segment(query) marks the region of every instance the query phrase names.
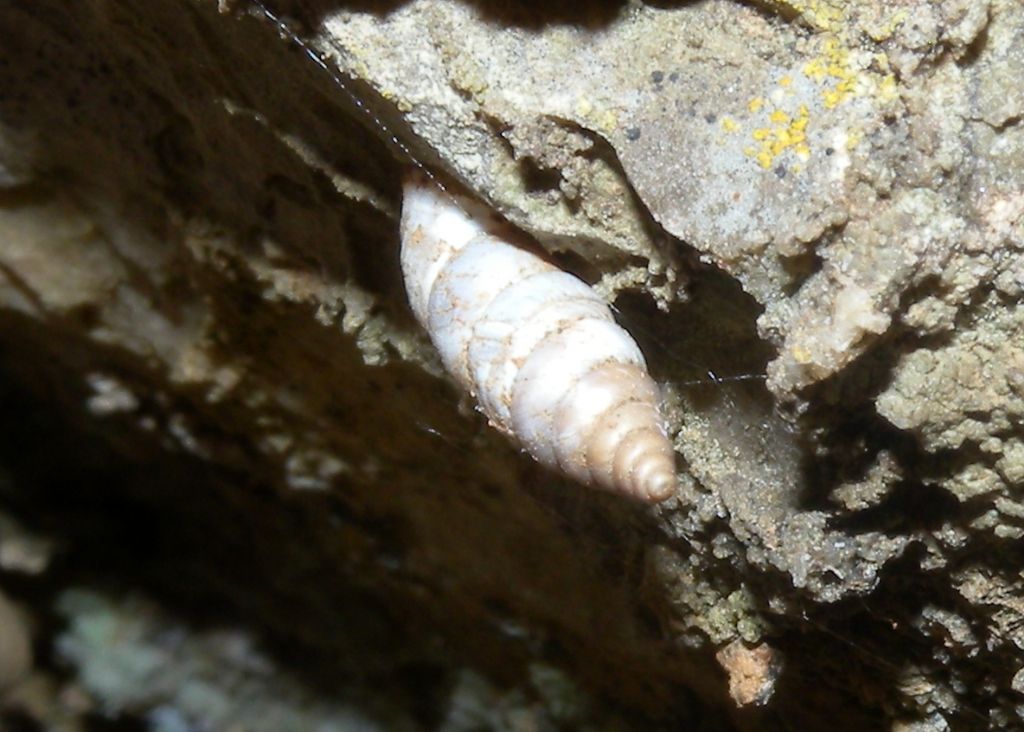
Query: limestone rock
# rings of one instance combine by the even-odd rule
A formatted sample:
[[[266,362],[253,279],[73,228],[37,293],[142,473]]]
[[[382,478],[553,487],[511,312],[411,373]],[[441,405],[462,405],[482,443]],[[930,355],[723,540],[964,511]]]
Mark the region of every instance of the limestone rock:
[[[63,612],[66,657],[82,683],[64,695],[57,679],[38,681],[39,700],[80,699],[165,725],[224,718],[219,687],[206,709],[177,686],[152,697],[96,685],[77,623],[92,612],[113,618],[143,590],[165,609],[141,602],[152,627],[176,628],[189,661],[226,662],[183,617],[246,625],[264,633],[283,659],[232,673],[287,677],[304,657],[316,678],[370,678],[387,690],[438,678],[423,695],[391,695],[425,729],[582,727],[610,720],[638,729],[663,724],[745,729],[1010,729],[1024,724],[1020,702],[1023,514],[1019,298],[1024,290],[1024,7],[1016,0],[561,2],[279,0],[266,9],[248,0],[0,0],[0,469],[3,507],[38,531],[63,561],[0,566],[24,577],[15,598],[47,617]],[[399,181],[405,166],[421,165],[506,218],[557,264],[596,285],[644,349],[653,375],[662,383],[683,482],[678,499],[646,510],[564,481],[517,453],[445,381],[436,355],[409,312],[398,268]],[[56,603],[54,589],[117,581],[89,601]],[[142,656],[166,642],[148,625],[130,637]],[[327,697],[297,691],[296,706],[338,712]]]

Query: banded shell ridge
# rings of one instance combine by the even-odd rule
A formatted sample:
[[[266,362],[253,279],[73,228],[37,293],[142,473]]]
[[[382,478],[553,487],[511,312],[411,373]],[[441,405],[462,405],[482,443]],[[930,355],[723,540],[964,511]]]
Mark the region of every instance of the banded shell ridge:
[[[667,438],[658,406],[658,388],[648,374],[644,357],[629,333],[616,324],[608,306],[585,282],[495,235],[482,206],[444,191],[416,171],[406,176],[401,224],[402,268],[411,307],[439,352],[446,369],[462,387],[472,394],[492,425],[520,443],[536,460],[581,482],[649,502],[662,501],[675,493],[674,452]]]

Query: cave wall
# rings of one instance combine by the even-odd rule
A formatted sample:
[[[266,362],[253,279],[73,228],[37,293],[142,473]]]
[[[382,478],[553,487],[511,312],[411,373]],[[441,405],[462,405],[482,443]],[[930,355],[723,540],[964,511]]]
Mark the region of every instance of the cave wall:
[[[207,614],[265,637],[282,669],[311,664],[315,676],[392,689],[428,675],[432,712],[402,723],[435,728],[467,678],[545,699],[543,667],[598,699],[575,719],[535,706],[544,723],[578,729],[589,719],[746,729],[979,729],[1020,727],[1021,614],[1021,297],[1024,236],[1024,9],[1013,0],[910,2],[497,3],[448,0],[372,3],[299,0],[266,8],[242,1],[7,0],[0,5],[0,351],[4,395],[3,500],[12,517],[62,545],[57,569],[30,575],[0,563],[25,607],[57,617],[34,631],[44,663],[67,669],[114,716],[170,708],[190,720],[211,712],[181,702],[180,683],[162,695],[116,692],[95,681],[75,620],[99,611],[129,624],[134,608],[156,625],[194,620],[200,653]],[[589,490],[539,467],[492,429],[450,382],[408,309],[398,266],[399,181],[408,166],[423,166],[493,209],[612,301],[661,383],[682,477],[678,497],[652,508]]]

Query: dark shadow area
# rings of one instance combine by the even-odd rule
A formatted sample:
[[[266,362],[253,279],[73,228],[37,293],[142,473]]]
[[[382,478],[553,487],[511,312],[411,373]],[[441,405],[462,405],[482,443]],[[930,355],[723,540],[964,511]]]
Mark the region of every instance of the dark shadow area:
[[[925,678],[950,682],[953,677],[942,678],[947,671],[936,660],[934,643],[922,622],[923,609],[962,611],[966,617],[976,616],[978,609],[969,607],[951,588],[946,573],[925,573],[919,568],[925,551],[917,546],[883,567],[877,588],[867,597],[851,597],[824,607],[809,607],[798,625],[791,617],[775,616],[780,632],[771,640],[786,656],[806,659],[799,667],[787,665],[777,691],[779,700],[800,697],[793,719],[808,713],[806,726],[795,725],[794,729],[813,729],[812,718],[828,718],[827,704],[834,704],[836,698],[846,698],[836,724],[839,728],[859,716],[860,730],[890,730],[893,718],[900,719],[901,709],[873,710],[883,690],[905,685],[908,669],[920,669]],[[953,729],[974,730],[989,729],[990,690],[968,684],[962,687],[961,705]],[[983,638],[986,628],[980,623],[974,630]],[[936,626],[937,640],[942,645],[942,626]],[[912,720],[912,710],[902,710]]]
[[[0,503],[32,529],[61,539],[62,550],[40,586],[14,589],[34,608],[51,608],[58,593],[70,586],[97,588],[116,597],[141,590],[197,632],[227,627],[248,629],[276,661],[310,687],[334,699],[386,698],[390,709],[408,710],[425,730],[432,728],[447,712],[454,675],[473,659],[499,684],[520,688],[534,655],[521,637],[508,633],[495,619],[477,616],[454,627],[449,612],[473,615],[472,598],[445,597],[444,583],[408,568],[406,517],[365,510],[342,478],[329,492],[281,491],[280,468],[228,431],[218,435],[225,414],[206,413],[202,394],[177,396],[172,410],[198,429],[203,445],[216,444],[215,459],[205,460],[167,441],[168,404],[159,397],[161,376],[122,350],[77,341],[56,321],[44,324],[7,314],[0,323],[0,464],[11,478],[0,492]],[[600,510],[600,503],[585,502],[585,512],[568,512],[565,519],[598,569],[630,583],[640,552],[624,555],[618,550],[628,529]],[[141,399],[135,413],[96,418],[85,411],[91,391],[80,375],[96,371],[118,375]],[[569,663],[592,656],[594,639],[569,640]],[[153,431],[140,429],[137,420],[144,415],[160,425]],[[651,724],[636,712],[624,712],[642,730]],[[60,618],[50,617],[50,635],[60,630]],[[541,628],[542,637],[555,638],[561,630]],[[665,706],[661,716],[671,718],[679,711]],[[603,670],[591,665],[588,671],[600,679]],[[660,674],[653,674],[651,684],[665,684]]]
[[[802,398],[808,407],[797,419],[803,444],[803,491],[799,504],[809,509],[827,509],[831,503],[831,493],[842,484],[863,480],[883,449],[893,455],[909,476],[933,474],[929,465],[936,459],[927,453],[914,435],[893,426],[876,412],[874,399],[889,384],[900,357],[917,338],[895,330],[879,341],[836,374],[808,388]]]
[[[546,2],[531,0],[464,0],[464,4],[472,8],[489,22],[527,30],[538,30],[555,25],[573,26],[590,29],[598,29],[614,21],[628,4],[623,0],[550,0]],[[297,19],[307,28],[315,28],[328,16],[343,11],[373,14],[382,18],[403,8],[408,4],[407,0],[269,0],[264,4],[275,13]]]
[[[971,517],[952,494],[937,487],[916,481],[899,481],[893,485],[883,499],[869,508],[839,515],[830,522],[830,527],[852,535],[877,532],[892,536],[908,536],[923,531],[937,531],[950,522],[960,523]]]
[[[883,452],[894,460],[899,477],[893,484],[893,490],[878,505],[840,517],[834,525],[851,530],[879,530],[888,533],[907,533],[934,528],[943,521],[952,521],[959,525],[976,517],[985,510],[979,505],[961,504],[952,495],[930,483],[951,476],[971,464],[991,465],[994,459],[970,441],[954,449],[929,451],[915,432],[898,428],[876,412],[875,400],[890,385],[903,356],[919,349],[939,350],[948,345],[957,331],[970,330],[986,293],[979,291],[958,313],[954,328],[924,337],[898,323],[841,371],[807,389],[801,397],[808,408],[795,419],[802,439],[803,491],[799,502],[803,508],[829,511],[835,508],[833,493],[840,486],[864,480]],[[930,278],[904,294],[896,312],[905,312],[912,304],[933,293],[938,281]],[[915,503],[925,507],[915,511]]]
[[[417,598],[434,591],[417,577],[403,576],[401,544],[388,548],[388,526],[359,515],[342,501],[289,500],[248,477],[178,453],[127,453],[65,411],[58,411],[5,366],[5,354],[0,350],[0,464],[11,478],[0,493],[0,505],[34,531],[60,538],[61,550],[42,579],[5,585],[5,590],[47,617],[38,665],[66,674],[48,645],[64,624],[51,610],[58,593],[70,587],[94,588],[113,597],[142,592],[193,632],[242,627],[259,640],[259,648],[305,685],[336,702],[348,702],[369,715],[385,699],[385,712],[407,714],[417,729],[436,729],[448,713],[457,671],[466,668],[462,645],[501,663],[492,679],[499,684],[522,685],[529,656],[499,648],[502,627],[462,627],[463,640],[452,644],[436,607]],[[356,554],[344,554],[345,536],[359,533],[361,525],[382,554],[394,556],[394,569],[364,565]],[[94,716],[87,732],[134,732],[148,727],[137,719]],[[0,720],[6,730],[36,732],[31,717],[14,710]],[[697,700],[688,696],[689,704],[664,713],[692,719]],[[651,721],[624,710],[634,729],[651,729]],[[710,711],[707,718],[719,722],[693,728],[729,732]],[[579,649],[572,647],[562,660],[572,667]],[[544,655],[560,656],[553,645]]]
[[[652,375],[659,380],[671,380],[698,409],[710,409],[728,395],[741,400],[755,402],[761,409],[770,409],[773,401],[764,384],[765,369],[775,350],[756,333],[756,322],[762,309],[740,286],[736,280],[714,268],[702,266],[687,284],[687,302],[675,306],[668,315],[658,310],[647,295],[623,292],[616,301],[617,318],[636,339],[647,356]]]
[[[882,570],[877,588],[867,597],[850,599],[829,608],[827,613],[816,616],[812,621],[850,649],[881,676],[890,676],[894,682],[910,669],[928,670],[923,677],[951,685],[958,693],[958,709],[948,720],[953,730],[982,730],[992,728],[991,710],[996,699],[1010,688],[1010,680],[1015,670],[1013,644],[1004,639],[998,652],[991,648],[973,664],[954,663],[976,655],[979,646],[989,645],[993,629],[986,609],[970,603],[950,585],[950,577],[983,561],[987,572],[1017,574],[1023,558],[1021,542],[994,541],[991,546],[983,547],[980,542],[963,552],[950,552],[948,567],[934,571],[924,571],[922,565],[928,554],[924,546],[915,546]],[[960,627],[946,625],[941,619],[947,615],[966,622]],[[968,639],[950,636],[953,630],[972,635],[980,645],[972,645]],[[1003,685],[991,687],[991,678],[1003,679]],[[999,556],[999,568],[992,567],[992,556]]]
[[[572,26],[592,30],[597,30],[611,23],[629,7],[629,0],[548,0],[542,3],[535,0],[462,0],[463,4],[472,8],[489,22],[531,31],[538,31],[550,26]],[[300,21],[308,27],[315,27],[326,17],[339,11],[367,13],[383,18],[409,5],[409,0],[266,0],[260,0],[267,8]],[[645,0],[644,5],[665,10],[671,10],[699,4],[699,0]],[[777,15],[777,7],[751,2],[751,6],[769,15]]]

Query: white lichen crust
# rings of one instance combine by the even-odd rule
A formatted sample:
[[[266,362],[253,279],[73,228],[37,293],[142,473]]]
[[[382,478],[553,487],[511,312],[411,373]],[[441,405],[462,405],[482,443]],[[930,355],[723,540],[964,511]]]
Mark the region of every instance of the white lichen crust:
[[[492,425],[518,441],[538,461],[583,483],[651,502],[663,501],[675,492],[674,452],[666,436],[658,406],[658,389],[648,373],[643,355],[632,337],[616,323],[608,306],[588,285],[536,255],[497,236],[486,212],[477,204],[443,191],[421,174],[412,172],[405,181],[401,228],[403,273],[412,309],[437,348],[448,372],[475,398]]]

